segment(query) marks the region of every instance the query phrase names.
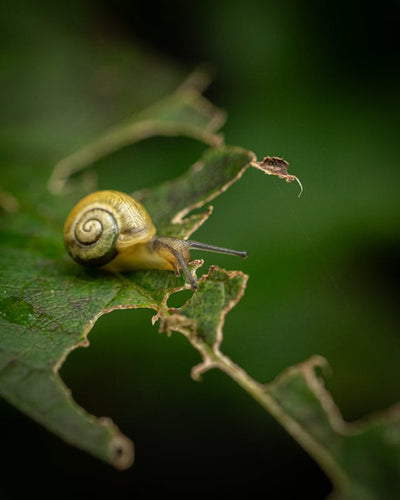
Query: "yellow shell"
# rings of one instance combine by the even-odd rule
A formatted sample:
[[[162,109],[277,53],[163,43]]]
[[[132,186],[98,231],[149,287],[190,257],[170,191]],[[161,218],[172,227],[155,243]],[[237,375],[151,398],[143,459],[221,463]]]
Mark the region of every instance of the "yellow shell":
[[[147,242],[155,235],[156,231],[150,216],[143,205],[125,193],[111,190],[104,190],[95,192],[85,197],[73,208],[64,225],[64,240],[65,248],[74,260],[86,266],[104,266],[127,248],[137,244]]]
[[[106,190],[92,193],[81,200],[72,210],[65,223],[64,230],[64,241],[66,249],[72,258],[81,265],[92,267],[102,267],[110,271],[125,271],[153,269],[174,271],[177,276],[182,270],[192,289],[196,290],[198,286],[196,278],[192,275],[188,265],[190,261],[190,248],[234,255],[246,258],[248,253],[195,241],[163,236],[155,237],[156,230],[148,213],[143,205],[128,195],[118,191]]]

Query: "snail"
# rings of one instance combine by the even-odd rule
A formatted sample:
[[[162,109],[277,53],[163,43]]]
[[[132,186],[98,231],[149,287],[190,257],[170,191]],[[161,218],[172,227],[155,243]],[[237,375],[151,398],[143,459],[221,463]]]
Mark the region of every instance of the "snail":
[[[143,205],[127,194],[118,191],[108,190],[93,192],[82,199],[72,210],[66,220],[64,228],[64,242],[66,250],[75,261],[82,265],[90,267],[100,267],[112,271],[125,271],[151,269],[167,270],[174,271],[178,277],[181,269],[192,289],[196,290],[198,286],[188,267],[191,249],[198,249],[212,252],[235,255],[246,258],[247,252],[233,250],[195,241],[170,237],[156,236],[156,229],[149,214]]]

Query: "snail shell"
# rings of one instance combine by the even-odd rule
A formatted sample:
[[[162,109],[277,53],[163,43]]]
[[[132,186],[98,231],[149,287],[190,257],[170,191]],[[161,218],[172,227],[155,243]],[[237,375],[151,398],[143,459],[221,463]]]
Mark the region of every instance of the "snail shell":
[[[125,271],[153,269],[174,271],[178,276],[181,269],[192,289],[196,290],[198,286],[196,278],[192,275],[188,266],[190,259],[190,249],[196,249],[239,256],[243,258],[247,258],[247,252],[239,251],[195,241],[163,236],[155,236],[156,230],[148,213],[143,205],[128,195],[118,191],[106,190],[92,193],[81,200],[72,210],[65,223],[64,230],[64,241],[66,249],[72,258],[77,262],[85,266],[94,267],[102,266],[109,271]]]
[[[143,205],[125,193],[109,190],[94,192],[82,199],[73,209],[66,220],[64,228],[64,240],[65,248],[73,259],[83,265],[92,267],[103,266],[112,260],[120,251],[129,246],[148,241],[155,235],[156,231],[150,216]]]

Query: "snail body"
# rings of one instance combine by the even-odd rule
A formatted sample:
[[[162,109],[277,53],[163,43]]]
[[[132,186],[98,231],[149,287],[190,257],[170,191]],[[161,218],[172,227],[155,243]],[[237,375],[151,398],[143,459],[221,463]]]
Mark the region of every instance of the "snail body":
[[[168,237],[156,236],[156,229],[148,212],[142,204],[127,194],[118,191],[104,190],[90,194],[82,199],[72,210],[66,220],[64,227],[64,240],[65,248],[73,259],[80,264],[89,267],[100,267],[113,271],[125,271],[151,269],[156,269],[173,271],[178,275],[183,271],[192,288],[197,290],[197,284],[188,267],[190,259],[190,249],[195,248],[220,253],[238,255],[243,258],[247,257],[246,252],[241,252],[194,241]]]

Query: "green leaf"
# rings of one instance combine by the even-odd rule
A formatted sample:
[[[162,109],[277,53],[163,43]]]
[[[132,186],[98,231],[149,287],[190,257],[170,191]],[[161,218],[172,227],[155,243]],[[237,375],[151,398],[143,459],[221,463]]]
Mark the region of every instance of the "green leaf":
[[[298,366],[289,368],[272,383],[265,387],[262,397],[275,415],[287,429],[319,463],[339,488],[333,498],[349,499],[390,499],[399,497],[400,443],[400,406],[396,405],[386,411],[349,424],[344,421],[332,398],[317,373],[318,369],[326,367],[327,363],[323,358],[316,356]],[[272,404],[267,402],[268,397],[272,399]]]
[[[120,468],[127,468],[133,461],[133,445],[111,421],[93,417],[77,406],[57,373],[70,350],[87,344],[87,334],[100,315],[122,307],[154,309],[160,317],[168,310],[166,301],[169,294],[187,287],[182,277],[178,278],[171,273],[158,271],[138,272],[119,275],[81,268],[69,259],[61,243],[62,213],[66,216],[68,199],[48,197],[42,184],[42,201],[36,205],[31,202],[20,203],[19,212],[4,212],[1,219],[0,262],[0,392],[8,401],[69,442]],[[239,148],[222,146],[211,150],[185,175],[150,191],[136,194],[145,202],[161,233],[187,236],[203,223],[210,214],[210,209],[184,220],[183,216],[195,207],[201,207],[240,177],[245,170],[256,163],[253,154]],[[128,125],[127,129],[150,133],[147,127],[151,116],[151,133],[185,133],[209,142],[220,142],[217,135],[213,136],[221,112],[206,103],[194,86],[186,87],[144,113]],[[70,176],[89,165],[81,160],[87,157],[87,151],[96,151],[96,158],[110,151],[110,135],[106,134],[103,138],[73,157],[61,162],[51,177],[50,188],[67,186]],[[111,136],[119,145],[118,134],[126,138],[126,127],[119,127]],[[3,200],[10,200],[10,195],[4,195]]]
[[[54,194],[61,194],[67,191],[71,176],[76,173],[84,170],[103,157],[123,147],[156,135],[175,136],[187,136],[204,142],[210,145],[215,146],[222,144],[223,138],[216,133],[225,121],[225,113],[215,107],[201,95],[201,91],[208,84],[208,80],[202,72],[195,72],[171,95],[161,100],[145,110],[136,114],[124,123],[113,127],[102,135],[73,154],[58,162],[49,180],[49,190]]]
[[[225,315],[237,304],[245,290],[248,277],[239,271],[229,271],[213,266],[199,280],[199,289],[179,308],[169,307],[168,300],[172,294],[189,288],[182,277],[163,271],[144,271],[116,274],[82,268],[70,260],[62,246],[61,235],[63,220],[74,202],[85,191],[82,179],[76,182],[75,175],[82,172],[94,162],[120,147],[154,135],[188,135],[212,146],[185,174],[151,189],[133,193],[148,209],[160,234],[185,238],[197,230],[211,214],[212,207],[203,208],[252,167],[290,182],[297,179],[287,173],[287,164],[283,159],[267,157],[258,162],[253,153],[242,148],[224,145],[218,131],[224,116],[200,95],[202,79],[197,76],[173,95],[132,118],[128,123],[114,128],[89,145],[58,163],[49,181],[50,196],[46,189],[45,168],[37,172],[38,183],[34,192],[22,188],[17,192],[0,191],[1,223],[0,252],[0,393],[19,409],[68,442],[121,469],[129,467],[133,461],[133,444],[110,420],[90,415],[77,405],[57,373],[71,350],[88,345],[87,335],[100,315],[122,308],[149,308],[155,311],[154,322],[159,320],[160,330],[169,333],[175,331],[184,335],[202,357],[202,362],[193,368],[192,375],[196,380],[210,368],[218,368],[228,375],[281,423],[286,429],[315,459],[334,483],[337,497],[350,499],[394,498],[399,495],[400,445],[399,408],[395,407],[378,416],[350,424],[345,422],[316,371],[324,362],[319,356],[290,368],[267,386],[258,382],[221,352]],[[192,272],[198,272],[204,262],[192,261]]]
[[[243,294],[248,277],[237,271],[228,272],[212,265],[208,274],[200,279],[199,290],[178,311],[171,310],[162,317],[161,329],[170,334],[173,330],[182,333],[199,352],[204,360],[192,370],[193,379],[199,379],[201,374],[212,368],[218,368],[227,374],[273,416],[319,464],[336,487],[334,498],[357,500],[390,499],[399,497],[400,448],[400,406],[396,405],[385,412],[351,423],[345,422],[317,372],[321,368],[326,368],[327,364],[323,357],[316,356],[297,366],[290,367],[270,384],[261,384],[253,379],[241,368],[221,352],[222,331],[225,315],[238,301]]]

